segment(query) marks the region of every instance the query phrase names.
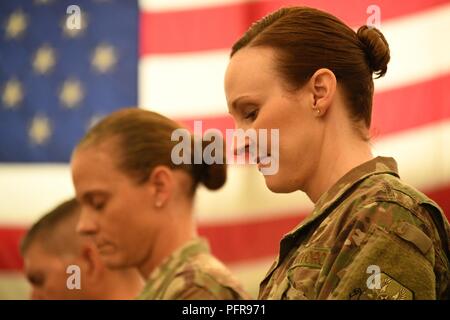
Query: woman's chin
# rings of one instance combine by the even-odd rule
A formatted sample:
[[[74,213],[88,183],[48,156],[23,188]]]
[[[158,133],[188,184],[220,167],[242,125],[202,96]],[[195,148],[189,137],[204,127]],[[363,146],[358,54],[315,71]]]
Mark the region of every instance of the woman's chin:
[[[292,187],[292,188],[289,187],[284,180],[280,178],[281,177],[277,174],[273,175],[264,175],[265,182],[268,189],[273,192],[276,193],[288,193],[296,191],[296,189]]]

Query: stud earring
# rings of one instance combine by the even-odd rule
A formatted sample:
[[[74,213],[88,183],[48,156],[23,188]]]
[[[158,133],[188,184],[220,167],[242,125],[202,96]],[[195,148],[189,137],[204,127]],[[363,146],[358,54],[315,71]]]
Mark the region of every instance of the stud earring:
[[[319,108],[315,107],[311,108],[316,112],[317,115],[320,115],[321,111]]]

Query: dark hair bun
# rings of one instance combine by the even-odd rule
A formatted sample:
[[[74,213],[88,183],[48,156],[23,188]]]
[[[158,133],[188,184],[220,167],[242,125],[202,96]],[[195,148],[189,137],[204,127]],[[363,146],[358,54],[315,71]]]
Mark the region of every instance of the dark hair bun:
[[[218,155],[214,154],[214,159],[222,159],[221,163],[219,163],[208,161],[210,164],[206,163],[203,154],[205,148],[209,145],[210,141],[202,139],[202,145],[201,150],[197,150],[194,148],[197,152],[201,152],[201,156],[203,160],[201,164],[193,164],[194,174],[196,181],[203,184],[207,188],[211,190],[216,190],[221,188],[225,184],[227,176],[226,151],[224,140],[220,138],[224,147],[223,150],[215,150],[214,153],[219,152]]]
[[[361,43],[364,51],[368,60],[368,64],[372,72],[376,74],[378,78],[383,77],[387,70],[387,65],[390,59],[390,53],[389,46],[385,38],[381,32],[377,28],[364,25],[359,28],[357,32],[357,36]]]
[[[216,190],[220,188],[224,185],[226,181],[226,177],[227,169],[226,164],[213,164],[209,165],[207,164],[203,164],[204,168],[203,169],[203,173],[200,181],[205,185],[205,187],[211,190]]]

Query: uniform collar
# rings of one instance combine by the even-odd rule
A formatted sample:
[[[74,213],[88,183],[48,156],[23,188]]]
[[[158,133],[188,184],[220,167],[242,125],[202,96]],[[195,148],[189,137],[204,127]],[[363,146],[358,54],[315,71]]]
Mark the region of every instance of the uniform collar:
[[[379,174],[390,174],[399,177],[396,161],[392,158],[388,157],[377,157],[352,169],[337,181],[328,191],[321,195],[321,196],[315,205],[313,212],[291,231],[284,235],[280,243],[280,251],[277,259],[267,274],[266,277],[274,270],[287,254],[296,240],[298,235],[308,226],[313,222],[325,216],[328,212],[330,207],[335,203],[351,188],[361,181],[371,176]]]
[[[284,236],[291,236],[295,234],[300,230],[324,214],[331,205],[339,200],[348,190],[361,181],[371,176],[379,174],[390,174],[399,177],[397,165],[396,161],[390,157],[377,157],[360,165],[352,169],[342,177],[327,191],[322,195],[316,203],[313,211],[309,216],[290,232]]]

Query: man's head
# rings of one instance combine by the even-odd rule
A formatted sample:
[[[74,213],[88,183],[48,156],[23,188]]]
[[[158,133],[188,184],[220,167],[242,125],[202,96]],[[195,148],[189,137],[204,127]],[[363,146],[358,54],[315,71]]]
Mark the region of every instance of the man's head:
[[[43,217],[32,226],[22,241],[20,249],[24,260],[24,267],[27,278],[32,287],[31,299],[88,299],[133,298],[140,291],[142,282],[136,270],[113,271],[106,268],[101,261],[97,250],[91,240],[76,234],[76,226],[80,213],[80,207],[74,198],[59,205]]]

